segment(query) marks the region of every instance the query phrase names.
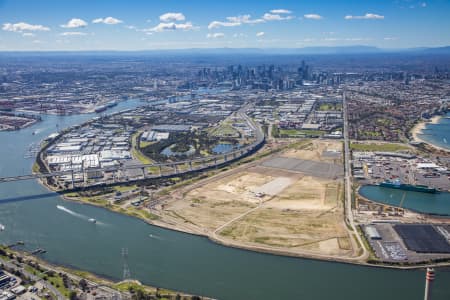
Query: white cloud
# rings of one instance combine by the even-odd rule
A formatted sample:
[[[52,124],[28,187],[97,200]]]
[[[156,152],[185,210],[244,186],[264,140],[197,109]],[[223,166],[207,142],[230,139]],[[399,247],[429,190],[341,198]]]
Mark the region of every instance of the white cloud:
[[[338,41],[342,39],[336,38],[323,38],[322,41]]]
[[[292,11],[284,9],[273,9],[275,10],[271,10],[270,13],[277,14],[291,14],[292,12]]]
[[[11,23],[4,23],[2,29],[5,31],[19,32],[28,31],[48,31],[51,29],[42,25],[36,25],[30,24],[23,22],[13,24]]]
[[[24,37],[34,37],[35,35],[35,34],[30,32],[26,32],[21,35]]]
[[[182,23],[178,23],[171,22],[167,23],[161,23],[154,27],[149,29],[143,30],[146,32],[158,32],[169,31],[182,30],[186,31],[195,29],[197,28],[193,26],[191,22]]]
[[[317,40],[314,38],[305,38],[301,40],[296,43],[296,44],[300,44],[313,42]]]
[[[306,19],[320,20],[324,18],[320,15],[316,14],[305,14],[304,17]]]
[[[232,23],[247,24],[253,24],[262,23],[265,21],[262,19],[251,19],[251,15],[246,14],[248,15],[244,15],[229,17],[225,18],[230,22]]]
[[[372,41],[372,38],[360,38],[356,37],[348,38],[340,38],[328,37],[326,38],[322,38],[321,41],[330,42],[342,41],[351,42],[369,41]]]
[[[208,25],[208,29],[213,29],[223,27],[230,27],[239,26],[245,24],[255,24],[264,23],[270,21],[290,20],[294,16],[283,16],[279,14],[265,13],[263,17],[256,19],[252,19],[250,14],[235,16],[227,17],[226,20],[228,21],[213,21]],[[286,10],[282,10],[284,14],[291,13]],[[274,11],[279,11],[277,10],[271,10]]]
[[[247,35],[243,33],[234,33],[233,36],[233,38],[240,38],[247,37]]]
[[[60,25],[61,27],[66,28],[76,28],[85,27],[89,24],[83,20],[78,18],[73,18],[66,23],[67,24]]]
[[[423,2],[422,4],[421,2],[421,7],[425,8],[426,6],[427,8],[427,3]]]
[[[159,17],[160,21],[164,22],[179,21],[185,21],[185,16],[181,13],[174,13],[170,12],[164,14]]]
[[[384,17],[385,16],[372,13],[366,13],[365,15],[361,16],[356,16],[348,15],[343,18],[347,20],[358,19],[384,19]]]
[[[279,15],[281,14],[277,14],[265,13],[263,17],[264,20],[269,21],[274,21],[289,20],[293,18],[292,16],[284,16],[286,17]]]
[[[82,36],[87,35],[86,33],[82,32],[64,32],[59,35],[64,36]]]
[[[108,17],[104,18],[98,18],[93,20],[92,23],[99,24],[97,23],[101,23],[109,25],[115,25],[121,23],[123,23],[123,21],[115,18],[113,17]]]
[[[238,22],[225,22],[217,21],[213,21],[208,25],[208,29],[213,29],[223,27],[230,27],[239,26],[242,24]]]
[[[369,38],[346,38],[343,40],[348,41],[370,41],[373,39]]]
[[[135,26],[131,25],[125,25],[124,28],[132,30],[137,30],[137,28]]]
[[[393,41],[399,39],[395,37],[384,37],[384,40],[387,41]]]
[[[214,34],[208,33],[207,36],[207,38],[221,38],[225,37],[225,34],[223,33],[212,33]]]
[[[256,32],[256,37],[263,37],[265,34],[265,32],[258,32],[257,34]]]

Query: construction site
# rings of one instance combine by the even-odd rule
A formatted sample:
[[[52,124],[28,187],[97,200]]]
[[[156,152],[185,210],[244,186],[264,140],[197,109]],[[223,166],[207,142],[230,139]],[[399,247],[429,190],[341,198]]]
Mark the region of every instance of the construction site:
[[[186,231],[206,235],[220,242],[240,247],[297,255],[351,259],[357,253],[343,221],[343,188],[342,143],[338,141],[317,140],[311,141],[307,140],[278,153],[251,164],[242,166],[172,192],[157,213],[161,218],[158,222]]]

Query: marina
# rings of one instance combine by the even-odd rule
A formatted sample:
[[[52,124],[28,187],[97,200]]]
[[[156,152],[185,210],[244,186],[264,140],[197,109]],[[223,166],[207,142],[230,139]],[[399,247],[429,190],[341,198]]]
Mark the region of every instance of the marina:
[[[372,185],[365,185],[360,188],[358,192],[360,195],[369,200],[375,202],[399,207],[402,200],[403,199],[402,207],[417,212],[445,216],[450,216],[450,192],[430,193],[425,193],[413,191],[406,191],[397,189],[387,188],[382,186]]]

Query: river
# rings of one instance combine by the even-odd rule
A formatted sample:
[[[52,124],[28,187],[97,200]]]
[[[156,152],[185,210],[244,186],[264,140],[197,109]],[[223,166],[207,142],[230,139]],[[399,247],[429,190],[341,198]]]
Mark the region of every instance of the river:
[[[65,201],[55,194],[51,193],[34,180],[0,184],[0,221],[6,228],[0,235],[0,243],[7,243],[23,240],[25,251],[40,247],[49,251],[41,257],[50,262],[89,271],[117,280],[122,278],[122,248],[128,248],[128,263],[132,277],[146,284],[224,299],[401,299],[423,299],[424,271],[405,271],[366,267],[337,263],[277,256],[224,247],[211,242],[206,238],[185,234],[148,225],[137,219],[111,212],[101,208]],[[29,128],[14,132],[0,132],[0,176],[12,176],[30,172],[34,160],[23,157],[30,144],[38,142],[56,130],[56,124],[62,128],[83,122],[94,115],[79,115],[75,116],[44,116],[42,121]],[[438,269],[432,299],[450,299],[450,269]],[[121,103],[110,112],[138,106],[139,101],[131,100]],[[88,218],[97,218],[98,224],[89,223]]]

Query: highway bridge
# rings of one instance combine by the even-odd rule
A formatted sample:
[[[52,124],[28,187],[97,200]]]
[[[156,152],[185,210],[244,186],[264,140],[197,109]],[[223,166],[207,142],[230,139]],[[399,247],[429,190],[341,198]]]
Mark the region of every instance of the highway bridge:
[[[5,177],[0,177],[0,183],[4,183],[17,181],[38,179],[57,178],[68,175],[71,179],[71,188],[77,188],[104,185],[124,183],[131,181],[137,181],[141,180],[162,178],[202,171],[228,164],[251,154],[260,149],[265,142],[265,138],[261,128],[252,121],[246,115],[242,113],[243,117],[246,118],[256,134],[256,139],[254,143],[227,153],[199,158],[167,163],[140,164],[126,165],[122,164],[117,166],[101,168],[91,168],[79,171],[73,170],[58,171],[46,173],[37,173],[24,175]],[[87,172],[94,172],[110,173],[114,174],[111,180],[99,180],[92,182],[76,182],[75,178],[75,174],[80,173],[84,175]],[[127,170],[137,170],[141,170],[142,174],[140,177],[131,179],[125,175]],[[157,170],[156,173],[148,173],[148,169]]]
[[[81,171],[81,173],[88,171],[93,172],[99,171],[104,172],[122,172],[133,169],[141,169],[156,168],[161,171],[156,175],[147,176],[146,178],[154,178],[169,175],[167,174],[163,174],[163,170],[169,168],[174,170],[174,174],[180,174],[204,169],[221,165],[228,162],[234,161],[252,153],[256,151],[263,142],[264,138],[250,145],[234,151],[223,154],[188,160],[166,163],[143,164],[125,165],[102,168],[91,168]],[[0,177],[0,183],[1,183],[25,180],[39,179],[51,177],[72,176],[79,171],[69,170],[64,171],[58,171],[47,173],[39,173],[15,176],[7,177]],[[190,166],[187,170],[180,171],[178,167],[184,165]],[[142,173],[145,177],[145,172]]]

